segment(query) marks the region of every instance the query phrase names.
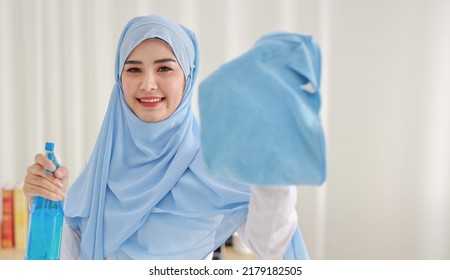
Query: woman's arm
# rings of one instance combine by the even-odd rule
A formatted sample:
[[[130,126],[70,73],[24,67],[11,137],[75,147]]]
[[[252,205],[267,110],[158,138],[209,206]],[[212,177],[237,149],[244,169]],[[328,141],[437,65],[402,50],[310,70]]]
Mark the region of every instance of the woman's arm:
[[[297,186],[273,186],[269,187],[251,186],[251,193],[248,216],[246,222],[238,229],[238,235],[247,246],[261,259],[283,259],[286,252],[291,245],[294,234],[298,228],[296,207],[297,195]]]

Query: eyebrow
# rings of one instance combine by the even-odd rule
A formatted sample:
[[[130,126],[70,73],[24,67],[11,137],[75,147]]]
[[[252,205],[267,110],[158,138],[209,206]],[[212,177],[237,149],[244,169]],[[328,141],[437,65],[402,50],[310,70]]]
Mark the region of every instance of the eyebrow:
[[[158,59],[154,61],[153,60],[153,64],[157,64],[171,62],[178,62],[174,59],[170,58],[165,58],[161,59]],[[142,61],[134,60],[129,60],[125,61],[125,64],[135,64],[142,65],[143,63]]]

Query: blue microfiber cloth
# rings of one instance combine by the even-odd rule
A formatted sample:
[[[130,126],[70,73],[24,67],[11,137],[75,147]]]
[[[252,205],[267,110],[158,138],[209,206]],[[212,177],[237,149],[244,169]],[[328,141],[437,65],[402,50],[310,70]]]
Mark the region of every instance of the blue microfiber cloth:
[[[261,37],[251,49],[237,58],[223,65],[201,82],[199,86],[199,107],[201,127],[202,152],[208,169],[213,175],[263,186],[278,185],[321,185],[326,177],[326,155],[322,125],[319,114],[321,103],[320,89],[321,59],[319,45],[309,36],[284,32],[275,32]]]

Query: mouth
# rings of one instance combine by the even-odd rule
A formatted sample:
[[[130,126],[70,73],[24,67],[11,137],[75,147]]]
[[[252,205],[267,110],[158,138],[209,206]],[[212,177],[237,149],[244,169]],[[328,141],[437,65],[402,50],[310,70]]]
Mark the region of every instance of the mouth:
[[[166,99],[163,97],[145,97],[143,98],[136,98],[141,105],[144,106],[155,106],[159,104]]]
[[[138,102],[145,103],[156,103],[160,102],[164,99],[166,98],[136,98],[140,101]]]

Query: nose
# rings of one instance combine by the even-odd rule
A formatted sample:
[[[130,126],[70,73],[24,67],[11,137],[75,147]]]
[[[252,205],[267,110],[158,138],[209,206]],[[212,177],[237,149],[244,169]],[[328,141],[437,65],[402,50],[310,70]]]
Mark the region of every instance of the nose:
[[[148,72],[143,75],[143,78],[141,82],[141,87],[140,85],[141,90],[149,92],[150,91],[157,89],[157,83],[155,75],[152,73],[151,73]]]

